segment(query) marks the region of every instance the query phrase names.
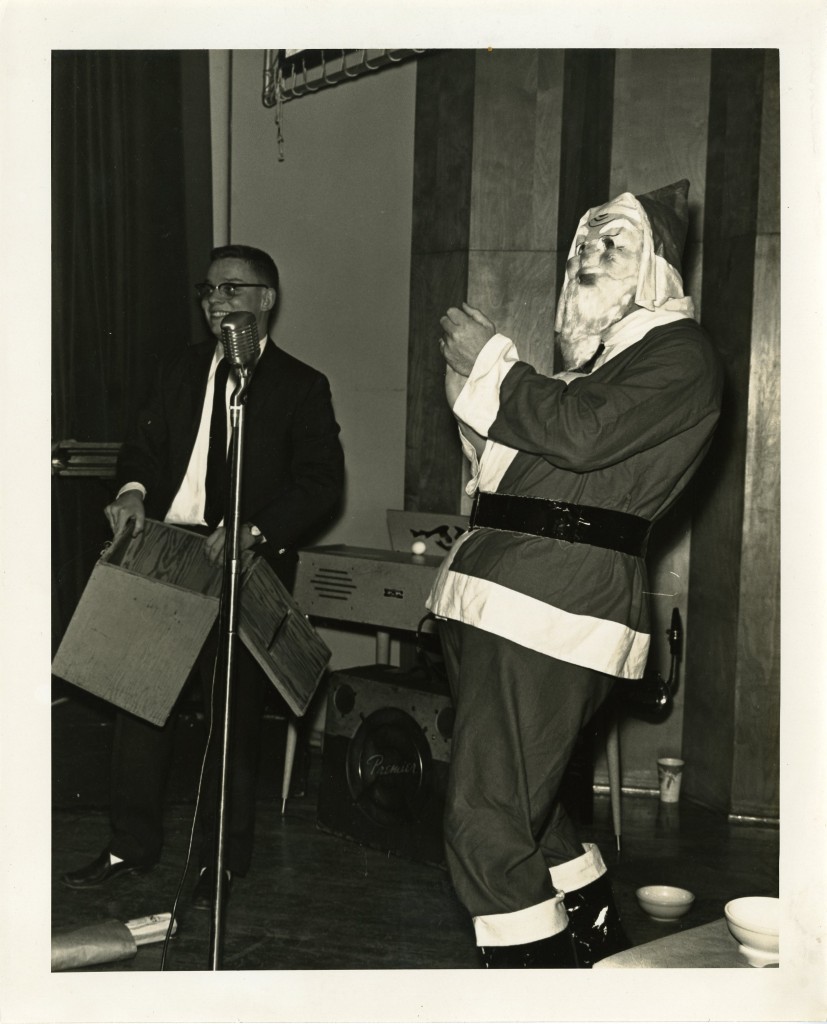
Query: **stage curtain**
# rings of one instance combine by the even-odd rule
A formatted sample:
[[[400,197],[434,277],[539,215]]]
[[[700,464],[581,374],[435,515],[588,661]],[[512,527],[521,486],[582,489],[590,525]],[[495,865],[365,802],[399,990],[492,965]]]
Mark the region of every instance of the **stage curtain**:
[[[53,440],[120,441],[142,400],[162,354],[172,346],[191,343],[204,329],[192,286],[203,272],[212,239],[208,56],[207,51],[54,51],[52,57],[52,434]],[[53,476],[53,645],[58,641],[108,534],[102,508],[111,493],[111,483],[93,478],[70,478]]]

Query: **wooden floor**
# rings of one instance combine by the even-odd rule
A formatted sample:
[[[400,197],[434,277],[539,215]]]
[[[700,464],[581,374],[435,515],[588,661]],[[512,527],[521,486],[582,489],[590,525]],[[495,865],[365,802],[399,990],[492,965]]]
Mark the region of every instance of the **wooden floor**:
[[[234,883],[225,923],[223,970],[478,968],[473,932],[444,869],[395,856],[319,829],[316,817],[322,754],[314,748],[307,795],[290,801],[282,817],[279,796],[284,723],[270,721],[260,784],[256,847],[250,874]],[[583,829],[583,839],[597,842],[607,863],[626,930],[635,945],[722,917],[725,901],[743,895],[778,895],[779,836],[777,828],[727,823],[727,818],[686,802],[670,807],[649,796],[623,796],[623,855],[616,854],[608,796],[596,794],[591,825]],[[162,860],[148,876],[122,878],[101,890],[73,891],[61,886],[59,876],[95,857],[107,842],[106,791],[111,720],[105,709],[89,700],[69,697],[53,708],[53,930],[68,930],[112,918],[122,921],[171,910],[186,862],[193,807],[192,733],[196,723],[183,715],[179,721],[178,751],[169,794],[166,844]],[[180,925],[166,955],[165,971],[210,970],[210,914],[193,910],[189,901],[196,869],[190,866],[175,916]],[[633,895],[640,884],[672,884],[691,889],[697,897],[690,913],[678,924],[659,924],[644,916]],[[84,969],[99,971],[160,971],[161,945],[142,946],[132,959]]]

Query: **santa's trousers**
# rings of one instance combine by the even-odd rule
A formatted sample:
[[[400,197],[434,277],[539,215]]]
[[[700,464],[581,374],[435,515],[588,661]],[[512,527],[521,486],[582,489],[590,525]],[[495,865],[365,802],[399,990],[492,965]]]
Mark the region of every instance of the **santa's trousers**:
[[[607,697],[615,681],[613,677],[559,661],[470,626],[451,621],[439,624],[455,714],[445,816],[446,858],[455,890],[474,920],[477,945],[487,948],[531,943],[563,932],[569,924],[561,893],[553,886],[549,869],[582,856],[584,848],[558,797],[562,779],[580,732]]]

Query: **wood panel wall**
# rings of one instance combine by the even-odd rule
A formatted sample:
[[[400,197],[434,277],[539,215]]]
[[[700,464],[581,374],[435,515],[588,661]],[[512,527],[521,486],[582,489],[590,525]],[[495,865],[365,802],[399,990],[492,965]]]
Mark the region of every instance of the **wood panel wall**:
[[[780,211],[777,184],[780,176],[779,82],[777,54],[764,55],[763,94],[752,318],[752,332],[745,462],[745,490],[740,614],[737,640],[738,660],[733,777],[731,807],[737,814],[761,817],[768,811],[777,817],[779,804],[780,652],[780,266]]]
[[[693,698],[686,708],[685,749],[694,766],[692,793],[700,801],[739,816],[777,817],[779,796],[779,472],[779,351],[778,73],[777,54],[760,51],[712,51],[703,282],[703,321],[715,340],[728,372],[724,409],[719,430],[698,483],[698,510],[693,527],[689,617],[704,643],[688,650],[687,671],[694,681]]]
[[[650,559],[655,621],[654,668],[669,670],[664,634],[673,605],[681,609],[687,640],[679,697],[671,720],[660,726],[624,724],[624,785],[654,787],[656,755],[681,752],[687,760],[686,795],[732,814],[777,816],[778,654],[777,532],[778,528],[778,84],[777,53],[765,51],[658,50],[638,51],[451,51],[422,61],[418,71],[406,486],[407,509],[463,510],[463,469],[453,424],[441,393],[442,370],[436,345],[439,316],[466,296],[517,342],[522,357],[547,373],[554,365],[553,316],[566,255],[577,220],[586,209],[624,190],[643,192],[686,176],[691,180],[689,237],[684,260],[685,283],[727,366],[727,405],[718,439],[703,474],[684,501],[659,525]]]
[[[638,194],[683,178],[690,179],[689,229],[683,259],[685,291],[694,298],[697,313],[701,311],[701,285],[710,55],[708,50],[669,50],[621,51],[617,53],[609,196],[626,191]],[[678,608],[684,628],[684,649],[697,642],[688,614],[688,599],[692,504],[690,496],[676,504],[654,529],[647,558],[653,637],[649,666],[666,676],[671,666],[666,632],[669,627],[673,608]],[[684,665],[679,665],[677,685],[669,720],[658,727],[629,715],[620,722],[623,783],[628,788],[649,788],[654,784],[656,759],[661,756],[679,756],[681,752],[687,681]],[[691,765],[686,772],[687,790],[690,786]]]
[[[579,219],[586,210],[610,198],[609,187],[610,163],[613,145],[613,126],[616,53],[612,50],[575,50],[565,52],[565,74],[563,118],[560,157],[561,166],[559,200],[557,274],[558,290],[564,277],[566,259]]]
[[[503,333],[524,345],[524,358],[546,372],[552,371],[554,343],[553,326],[556,285],[557,198],[559,190],[563,60],[561,51],[487,51],[477,55],[472,174],[472,192],[468,290],[469,303],[485,311]]]
[[[458,442],[456,424],[443,397],[444,363],[437,344],[440,332],[439,320],[447,308],[462,301],[467,291],[470,229],[475,52],[453,51],[428,58],[418,76],[416,97],[408,379],[405,480],[405,509],[418,511],[459,512],[461,500],[462,458]]]

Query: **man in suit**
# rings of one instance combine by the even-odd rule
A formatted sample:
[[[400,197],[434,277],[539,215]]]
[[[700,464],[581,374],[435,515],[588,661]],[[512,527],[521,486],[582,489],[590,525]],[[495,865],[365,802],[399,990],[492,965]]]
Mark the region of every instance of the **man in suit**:
[[[242,552],[251,549],[268,561],[288,590],[293,584],[298,546],[334,517],[343,490],[344,462],[328,381],[321,373],[277,347],[268,332],[279,292],[278,269],[269,254],[249,246],[233,245],[213,249],[206,280],[195,287],[214,340],[178,348],[160,372],[148,404],[122,448],[117,467],[118,495],[104,510],[115,536],[128,529],[139,535],[148,517],[203,533],[206,557],[217,566],[224,562],[228,403],[235,383],[222,346],[222,322],[229,313],[250,312],[255,318],[260,345],[246,400],[239,546]],[[163,795],[172,753],[174,713],[162,729],[120,711],[115,723],[111,785],[112,840],[93,862],[62,877],[65,885],[78,889],[97,887],[126,874],[147,871],[159,860],[162,847]],[[277,695],[248,651],[239,644],[233,717],[231,781],[224,861],[231,878],[248,872],[252,852],[260,727],[265,697]],[[201,804],[202,831],[201,868],[193,905],[208,910],[213,889],[214,825],[220,744],[212,743]],[[204,647],[198,664],[207,719],[218,643],[215,629]]]

